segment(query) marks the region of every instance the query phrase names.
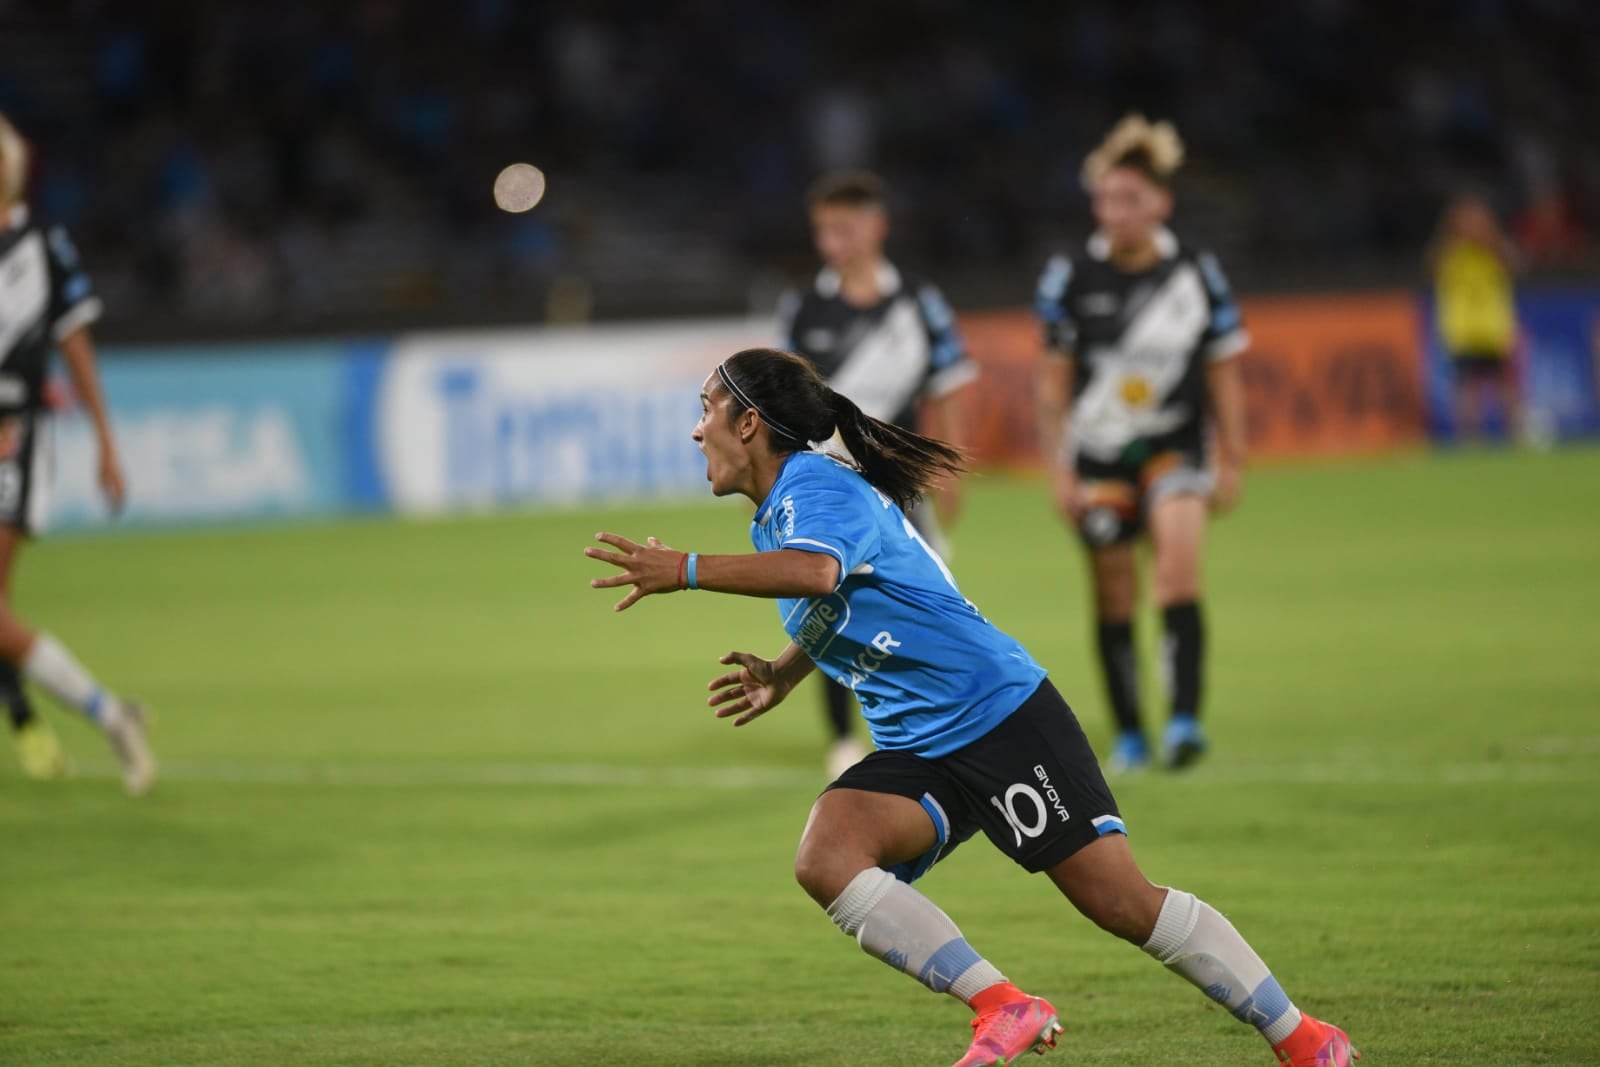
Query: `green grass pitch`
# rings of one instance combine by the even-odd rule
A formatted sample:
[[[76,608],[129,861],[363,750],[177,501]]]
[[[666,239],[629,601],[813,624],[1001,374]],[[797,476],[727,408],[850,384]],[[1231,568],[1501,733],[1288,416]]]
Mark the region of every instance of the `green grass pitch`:
[[[965,1048],[965,1011],[860,954],[791,883],[791,853],[821,773],[821,723],[814,692],[737,732],[703,708],[703,686],[728,648],[775,652],[783,640],[771,605],[697,593],[650,599],[619,617],[579,551],[601,527],[705,551],[745,551],[746,511],[723,505],[426,522],[354,521],[301,527],[49,541],[28,551],[15,591],[23,613],[59,634],[108,681],[151,700],[163,716],[154,738],[169,775],[141,802],[122,797],[97,736],[47,708],[81,767],[77,781],[38,784],[0,766],[0,1063],[8,1065],[696,1065],[948,1065]],[[1115,783],[1139,854],[1151,877],[1197,891],[1234,919],[1301,1005],[1348,1028],[1373,1065],[1595,1064],[1600,1048],[1600,450],[1461,455],[1259,470],[1239,514],[1213,527],[1209,564],[1211,757],[1191,774]],[[1062,1009],[1065,1047],[1040,1063],[1233,1065],[1272,1062],[1260,1040],[1137,951],[1102,934],[978,839],[921,882],[985,955]],[[1108,737],[1077,548],[1052,519],[1037,481],[975,479],[954,565],[966,593],[1045,662],[1102,749]],[[1159,636],[1148,616],[1139,636],[1148,658]],[[1160,710],[1153,668],[1146,703]]]

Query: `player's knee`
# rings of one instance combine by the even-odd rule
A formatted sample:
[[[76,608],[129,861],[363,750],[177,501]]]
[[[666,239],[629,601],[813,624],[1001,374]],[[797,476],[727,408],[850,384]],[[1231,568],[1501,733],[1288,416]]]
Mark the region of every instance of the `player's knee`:
[[[1198,601],[1202,594],[1201,584],[1196,574],[1181,574],[1165,580],[1158,579],[1156,583],[1156,600],[1162,607]]]
[[[797,882],[819,905],[826,907],[836,899],[860,867],[847,871],[848,864],[840,863],[840,857],[828,849],[817,845],[807,839],[802,842],[795,859],[794,874]]]
[[[1158,603],[1164,606],[1198,600],[1201,594],[1201,585],[1198,555],[1190,551],[1175,551],[1158,556],[1154,569],[1154,590]]]
[[[1095,586],[1096,606],[1099,618],[1106,621],[1125,621],[1131,618],[1135,609],[1136,585],[1133,576],[1107,569],[1097,572]]]

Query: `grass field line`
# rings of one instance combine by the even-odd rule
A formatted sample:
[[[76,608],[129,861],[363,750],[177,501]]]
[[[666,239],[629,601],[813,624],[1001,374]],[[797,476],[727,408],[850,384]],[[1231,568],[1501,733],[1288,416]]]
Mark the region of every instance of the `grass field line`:
[[[169,782],[203,784],[321,785],[350,787],[543,786],[643,789],[775,790],[818,789],[825,783],[819,771],[767,766],[651,767],[587,763],[531,762],[460,763],[438,762],[357,762],[277,760],[241,761],[169,760],[162,764],[162,777]],[[1600,767],[1589,761],[1519,761],[1489,760],[1424,766],[1357,762],[1293,764],[1217,764],[1190,772],[1182,779],[1198,786],[1329,784],[1356,783],[1379,785],[1472,785],[1488,783],[1600,784]],[[97,763],[83,768],[84,778],[114,778],[113,766]]]

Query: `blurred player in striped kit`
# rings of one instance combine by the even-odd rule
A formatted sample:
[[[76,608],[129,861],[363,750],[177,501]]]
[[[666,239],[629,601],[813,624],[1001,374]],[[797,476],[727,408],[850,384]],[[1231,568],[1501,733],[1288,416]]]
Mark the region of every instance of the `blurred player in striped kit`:
[[[806,290],[786,296],[780,308],[780,346],[805,358],[835,390],[849,397],[869,416],[958,446],[964,443],[959,392],[977,376],[976,364],[968,358],[949,306],[933,284],[904,275],[884,254],[889,227],[886,186],[876,174],[858,171],[825,174],[809,188],[806,198],[815,246],[824,266]],[[826,767],[831,780],[866,753],[853,731],[854,700],[844,687],[823,680],[831,741]],[[951,554],[945,529],[957,520],[960,509],[960,486],[952,480],[908,511],[921,536],[944,558]]]
[[[1045,327],[1047,352],[1040,394],[1043,445],[1054,466],[1055,501],[1087,546],[1094,589],[1100,658],[1119,733],[1107,767],[1115,772],[1142,769],[1151,757],[1141,720],[1133,625],[1138,589],[1136,541],[1147,532],[1152,546],[1154,594],[1164,619],[1164,656],[1172,709],[1163,738],[1163,762],[1176,769],[1197,759],[1207,744],[1200,725],[1205,636],[1201,608],[1201,556],[1209,511],[1226,512],[1239,500],[1246,449],[1242,385],[1237,358],[1250,344],[1227,282],[1214,256],[1185,245],[1166,226],[1173,204],[1170,182],[1184,154],[1175,130],[1134,115],[1123,120],[1087,159],[1083,173],[1098,228],[1080,254],[1054,256],[1039,281],[1035,307]]]
[[[83,715],[103,732],[120,762],[124,784],[130,794],[141,794],[153,783],[157,767],[145,741],[143,709],[107,691],[53,635],[33,630],[14,613],[10,603],[10,577],[24,539],[40,533],[46,518],[50,453],[44,389],[48,359],[53,348],[61,349],[77,396],[91,418],[99,446],[99,482],[111,509],[119,510],[124,500],[124,480],[103,401],[88,327],[100,315],[100,303],[69,239],[61,228],[42,228],[31,217],[23,198],[28,166],[28,147],[4,116],[0,116],[0,702],[5,703],[23,773],[34,778],[62,777],[70,770],[60,743],[31,706],[24,687],[24,678]]]

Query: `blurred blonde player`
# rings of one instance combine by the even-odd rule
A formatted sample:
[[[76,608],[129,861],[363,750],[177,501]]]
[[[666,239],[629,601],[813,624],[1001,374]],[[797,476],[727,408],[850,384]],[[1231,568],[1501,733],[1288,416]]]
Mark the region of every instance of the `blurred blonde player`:
[[[1481,197],[1463,194],[1447,207],[1427,256],[1434,283],[1438,329],[1454,373],[1454,423],[1459,439],[1472,439],[1482,435],[1481,393],[1486,386],[1496,394],[1509,440],[1518,440],[1522,421],[1513,358],[1517,331],[1513,279],[1518,257],[1511,242],[1500,227],[1487,203]]]
[[[849,397],[869,416],[961,447],[965,443],[960,392],[977,377],[977,366],[967,355],[952,312],[936,285],[904,275],[884,254],[889,225],[886,188],[879,176],[862,170],[829,173],[816,180],[805,195],[815,247],[824,265],[804,292],[787,295],[779,312],[781,345],[809,362],[834,389]],[[823,678],[826,717],[831,736],[825,768],[831,780],[858,761],[867,751],[853,732],[855,700],[847,689]],[[945,559],[951,554],[945,530],[960,517],[960,483],[951,478],[927,499],[918,501],[907,513],[921,536]]]
[[[1171,125],[1126,117],[1085,161],[1084,176],[1097,228],[1081,255],[1053,257],[1040,279],[1035,305],[1046,329],[1047,354],[1040,396],[1043,444],[1054,465],[1056,504],[1077,529],[1089,552],[1103,672],[1119,732],[1108,766],[1118,772],[1147,766],[1150,754],[1141,722],[1132,624],[1138,588],[1135,542],[1147,532],[1152,546],[1154,595],[1162,611],[1172,711],[1163,735],[1163,764],[1183,768],[1201,755],[1207,743],[1200,725],[1205,636],[1201,606],[1201,557],[1209,511],[1225,512],[1239,500],[1246,452],[1243,396],[1237,358],[1250,344],[1227,282],[1214,256],[1185,245],[1165,226],[1174,205],[1169,182],[1182,161],[1183,147]]]
[[[24,539],[39,532],[45,520],[49,461],[48,425],[43,394],[47,361],[53,348],[60,347],[79,399],[92,420],[99,446],[99,481],[111,509],[121,509],[124,483],[100,388],[89,326],[100,314],[100,304],[78,262],[77,252],[62,229],[37,226],[23,201],[28,162],[27,144],[0,114],[0,701],[6,703],[21,768],[29,777],[50,778],[68,774],[68,763],[57,739],[27,702],[24,678],[84,716],[104,733],[120,763],[125,787],[131,795],[143,793],[155,781],[156,765],[145,740],[143,709],[103,688],[56,637],[30,628],[15,614],[10,602],[10,577]]]

